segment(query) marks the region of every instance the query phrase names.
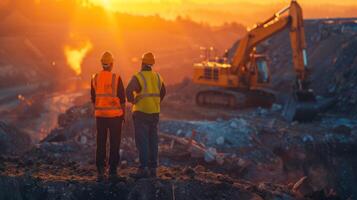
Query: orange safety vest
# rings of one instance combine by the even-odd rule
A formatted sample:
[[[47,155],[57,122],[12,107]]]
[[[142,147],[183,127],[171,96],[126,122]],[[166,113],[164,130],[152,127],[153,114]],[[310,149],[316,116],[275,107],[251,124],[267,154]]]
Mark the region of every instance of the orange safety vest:
[[[92,84],[95,91],[96,96],[95,103],[95,117],[103,117],[108,118],[115,117],[119,117],[123,115],[123,111],[120,104],[120,99],[117,95],[118,81],[119,77],[114,73],[107,71],[102,70],[100,73],[93,75],[92,80]]]

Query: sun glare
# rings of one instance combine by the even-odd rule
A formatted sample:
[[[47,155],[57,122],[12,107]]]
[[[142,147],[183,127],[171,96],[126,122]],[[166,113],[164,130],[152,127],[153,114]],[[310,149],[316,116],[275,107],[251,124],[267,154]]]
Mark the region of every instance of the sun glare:
[[[111,0],[101,0],[101,3],[104,8],[108,10],[110,10],[112,6],[111,4]]]

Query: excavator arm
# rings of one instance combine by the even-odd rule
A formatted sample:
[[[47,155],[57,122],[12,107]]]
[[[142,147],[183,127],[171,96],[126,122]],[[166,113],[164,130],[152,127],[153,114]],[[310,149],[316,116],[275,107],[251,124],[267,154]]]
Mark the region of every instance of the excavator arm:
[[[293,0],[289,6],[283,9],[275,14],[264,22],[255,26],[245,37],[240,40],[239,46],[234,55],[231,65],[231,72],[236,74],[240,70],[244,70],[250,60],[251,53],[252,53],[254,48],[261,42],[271,37],[286,28],[290,28],[290,37],[293,59],[294,68],[297,75],[298,80],[303,81],[306,79],[306,74],[307,64],[305,36],[303,23],[303,19],[302,10],[299,4],[294,0]],[[280,16],[286,12],[289,11],[289,14],[286,16]]]

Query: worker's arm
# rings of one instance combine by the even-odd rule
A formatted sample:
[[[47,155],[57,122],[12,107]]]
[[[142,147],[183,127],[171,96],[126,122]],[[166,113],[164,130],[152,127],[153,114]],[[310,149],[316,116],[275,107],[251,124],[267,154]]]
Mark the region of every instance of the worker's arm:
[[[92,78],[91,83],[91,100],[94,105],[95,103],[96,95],[95,90],[93,86],[93,82],[92,84],[93,80]]]
[[[133,76],[128,85],[126,90],[126,94],[128,102],[133,103],[134,103],[134,91],[138,93],[141,91],[141,87],[139,82],[135,76]]]
[[[162,83],[162,86],[160,92],[160,98],[162,102],[166,94],[166,88],[164,83]]]
[[[124,87],[121,77],[120,78],[119,76],[118,81],[117,96],[120,100],[121,107],[124,108],[125,108],[126,98],[125,90]]]

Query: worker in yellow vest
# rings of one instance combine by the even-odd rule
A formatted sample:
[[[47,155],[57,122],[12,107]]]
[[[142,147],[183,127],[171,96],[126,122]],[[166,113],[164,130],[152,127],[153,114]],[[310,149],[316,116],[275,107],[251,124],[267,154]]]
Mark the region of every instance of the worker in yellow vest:
[[[128,101],[132,103],[133,117],[135,132],[135,141],[139,154],[140,166],[136,174],[131,175],[135,178],[156,177],[156,171],[158,163],[158,127],[160,108],[160,104],[166,93],[165,85],[162,78],[158,73],[153,71],[152,67],[155,63],[155,59],[153,54],[149,52],[143,55],[142,62],[141,71],[134,75],[128,85],[126,93]]]
[[[110,135],[109,139],[110,143],[109,162],[109,178],[117,178],[117,167],[120,159],[119,152],[121,137],[121,130],[125,112],[125,102],[126,100],[124,87],[121,78],[118,74],[111,72],[113,68],[113,57],[111,53],[105,52],[101,57],[102,70],[94,75],[91,80],[91,99],[94,105],[96,121],[97,135],[96,161],[97,171],[97,177],[98,181],[102,181],[104,179],[104,175],[106,163],[106,145],[108,130]]]

